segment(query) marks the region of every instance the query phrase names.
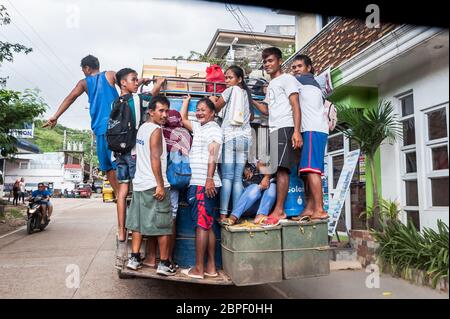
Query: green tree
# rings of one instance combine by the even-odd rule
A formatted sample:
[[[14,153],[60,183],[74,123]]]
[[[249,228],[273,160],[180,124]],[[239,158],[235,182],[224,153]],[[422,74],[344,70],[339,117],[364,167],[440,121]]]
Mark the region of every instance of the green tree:
[[[381,144],[386,140],[392,143],[396,141],[401,135],[401,131],[400,126],[393,109],[391,102],[382,100],[377,105],[365,108],[359,108],[347,105],[336,105],[339,122],[342,123],[338,128],[345,136],[359,144],[360,149],[366,156],[371,171],[373,191],[373,206],[367,209],[373,213],[371,220],[372,227],[379,229],[380,226],[379,205],[380,200],[378,192],[378,179],[375,167],[375,155]]]
[[[32,48],[29,48],[21,44],[15,43],[4,42],[0,40],[0,67],[4,61],[13,62],[14,53],[23,53],[27,54],[32,52]],[[0,4],[0,26],[10,24],[11,20],[5,6]],[[0,87],[4,87],[6,84],[7,78],[0,77]]]
[[[38,116],[44,113],[47,107],[46,103],[43,100],[38,94],[39,90],[33,90],[27,89],[23,92],[19,92],[10,90],[0,89],[0,147],[1,155],[6,157],[7,155],[15,153],[17,150],[15,146],[16,138],[10,135],[10,129],[18,128],[22,126],[24,123],[31,122]]]
[[[287,46],[289,47],[280,48],[280,49],[282,53],[282,58],[284,61],[288,59],[290,57],[295,53],[295,50],[293,46],[291,45]]]
[[[84,155],[85,163],[90,163],[91,157],[91,130],[80,130],[66,127],[58,123],[52,130],[49,130],[41,127],[45,122],[41,120],[34,120],[35,125],[33,143],[37,145],[42,152],[59,152],[63,150],[63,142],[64,130],[67,134],[67,142],[79,142],[83,143],[84,149]],[[92,160],[93,166],[98,166],[98,161],[95,144],[92,149]]]

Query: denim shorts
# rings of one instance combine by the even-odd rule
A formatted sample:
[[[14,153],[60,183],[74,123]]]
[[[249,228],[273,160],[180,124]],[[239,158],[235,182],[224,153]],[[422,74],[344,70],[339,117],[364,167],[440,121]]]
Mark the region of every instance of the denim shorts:
[[[136,155],[131,155],[131,152],[128,153],[119,155],[116,156],[115,165],[116,163],[116,172],[117,178],[119,183],[127,183],[131,182],[132,179],[134,179],[136,168]]]

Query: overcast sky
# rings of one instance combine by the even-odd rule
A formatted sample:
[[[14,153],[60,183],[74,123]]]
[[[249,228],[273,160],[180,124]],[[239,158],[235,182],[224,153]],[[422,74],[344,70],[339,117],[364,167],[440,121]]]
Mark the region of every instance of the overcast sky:
[[[12,21],[10,25],[0,27],[0,39],[33,47],[33,52],[27,55],[17,54],[13,63],[5,62],[0,69],[1,76],[9,76],[7,87],[19,90],[38,87],[49,106],[46,118],[52,115],[64,98],[83,75],[79,66],[81,58],[91,53],[99,58],[102,70],[117,70],[123,67],[132,67],[140,73],[145,59],[156,57],[188,56],[191,50],[204,53],[217,28],[240,30],[238,23],[225,8],[225,4],[219,4],[201,1],[110,0],[0,0],[7,9]],[[279,15],[268,9],[241,6],[241,10],[252,24],[256,32],[263,32],[267,24],[294,24],[293,16]],[[59,123],[72,128],[90,128],[87,95],[82,95],[60,119]]]

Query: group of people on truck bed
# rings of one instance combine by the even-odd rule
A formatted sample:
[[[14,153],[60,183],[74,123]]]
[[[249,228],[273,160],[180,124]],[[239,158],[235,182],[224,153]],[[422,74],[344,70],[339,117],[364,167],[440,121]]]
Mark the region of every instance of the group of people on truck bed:
[[[262,50],[263,67],[270,77],[264,101],[253,100],[251,92],[246,84],[244,71],[239,66],[230,66],[225,72],[226,88],[220,96],[201,97],[196,104],[195,117],[188,113],[191,96],[184,97],[180,112],[170,109],[170,100],[159,94],[165,80],[158,77],[150,93],[137,93],[140,84],[149,84],[151,79],[139,79],[137,72],[129,68],[101,73],[98,59],[90,55],[82,59],[81,67],[86,77],[81,79],[44,126],[55,126],[58,119],[82,93],[86,92],[89,98],[92,131],[96,134],[97,153],[100,169],[105,172],[117,196],[118,241],[126,241],[128,230],[132,232],[131,254],[126,267],[136,270],[144,266],[155,268],[158,274],[169,276],[177,273],[178,267],[172,260],[175,238],[175,224],[180,192],[186,194],[195,230],[196,263],[193,268],[180,270],[185,276],[198,279],[218,276],[214,259],[216,239],[212,227],[216,221],[228,226],[238,223],[243,215],[254,214],[252,223],[265,227],[277,225],[287,217],[283,207],[288,193],[291,170],[295,170],[304,180],[308,200],[302,215],[290,218],[297,220],[319,220],[329,218],[324,210],[321,178],[324,168],[324,156],[329,130],[328,119],[324,112],[324,101],[321,88],[315,79],[311,58],[305,55],[297,55],[293,61],[291,74],[282,72],[282,54],[279,48],[272,47]],[[270,131],[269,158],[262,160],[249,160],[249,150],[253,142],[250,123],[255,108],[267,117]],[[188,159],[189,177],[185,189],[171,186],[168,177],[171,166],[180,164],[179,158]],[[129,134],[111,134],[126,118],[133,118],[126,126]],[[141,258],[140,250],[143,236],[149,236],[145,260]],[[126,214],[126,199],[131,182],[133,191],[130,207]],[[113,142],[128,137],[116,147]],[[159,249],[159,263],[156,258],[157,245]],[[130,139],[132,148],[125,147]],[[116,84],[120,89],[120,95],[116,92]],[[217,121],[217,114],[221,114],[221,121]],[[122,146],[124,151],[117,151]]]

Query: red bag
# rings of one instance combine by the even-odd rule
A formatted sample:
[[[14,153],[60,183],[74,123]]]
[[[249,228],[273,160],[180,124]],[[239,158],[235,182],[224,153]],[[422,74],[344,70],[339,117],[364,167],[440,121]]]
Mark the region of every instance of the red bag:
[[[216,64],[215,64],[208,67],[207,66],[206,73],[206,81],[209,82],[214,82],[225,83],[225,77],[223,72],[220,66]],[[226,89],[226,85],[222,84],[218,85],[216,85],[216,93],[221,93]],[[206,85],[206,92],[214,92],[214,84],[211,83]]]

